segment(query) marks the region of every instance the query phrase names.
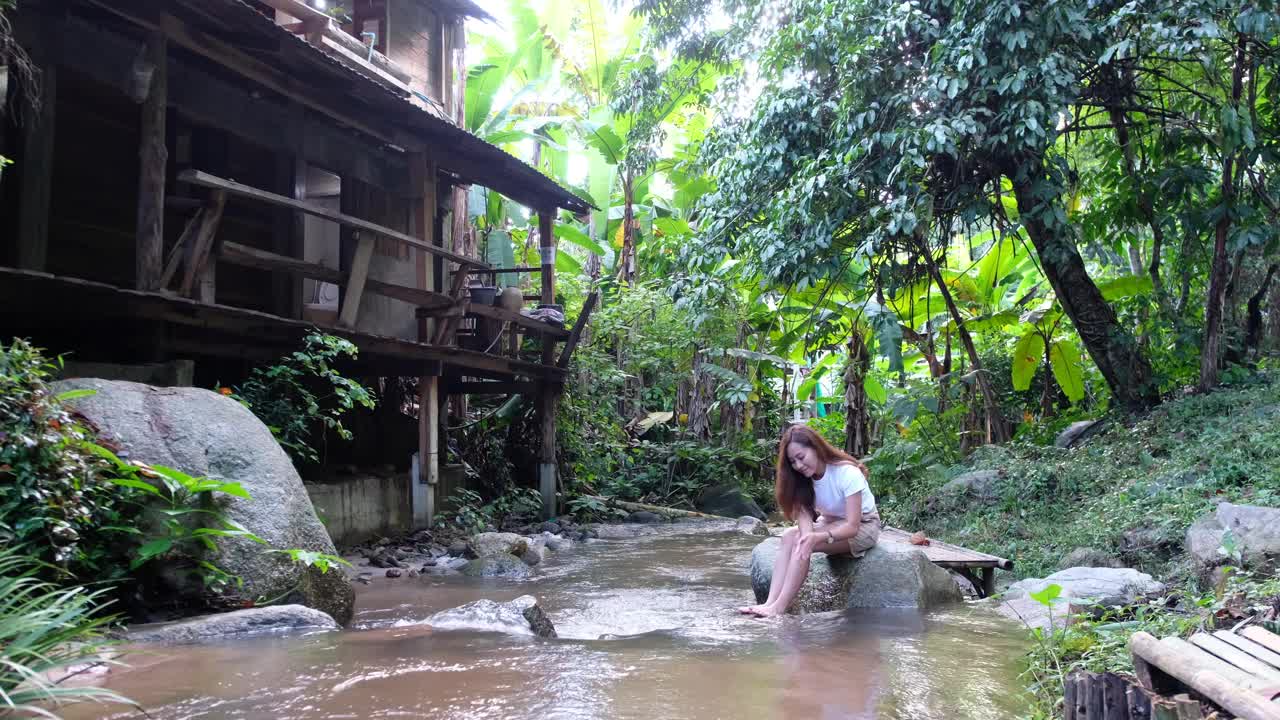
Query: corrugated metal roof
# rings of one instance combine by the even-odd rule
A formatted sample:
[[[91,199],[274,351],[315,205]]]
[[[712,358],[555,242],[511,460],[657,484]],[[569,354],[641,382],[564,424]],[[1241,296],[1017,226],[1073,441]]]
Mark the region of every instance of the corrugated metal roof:
[[[397,123],[413,133],[424,135],[448,148],[448,155],[465,157],[471,168],[452,167],[447,160],[441,165],[464,180],[487,187],[535,209],[551,205],[578,213],[590,211],[592,205],[520,159],[455,125],[447,119],[415,104],[404,94],[344,63],[281,26],[244,0],[180,0],[185,4],[194,3],[201,14],[207,14],[216,4],[237,15],[236,19],[266,35],[279,38],[282,45],[294,48],[302,55],[363,84],[371,90],[380,111],[387,110]]]

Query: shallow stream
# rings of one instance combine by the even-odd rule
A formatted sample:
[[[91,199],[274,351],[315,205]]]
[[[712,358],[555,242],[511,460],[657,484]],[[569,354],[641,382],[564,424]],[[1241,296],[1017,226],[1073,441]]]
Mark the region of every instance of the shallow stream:
[[[356,619],[349,631],[246,639],[219,645],[153,648],[128,656],[129,669],[112,671],[107,684],[142,704],[154,720],[221,719],[325,720],[379,718],[583,719],[587,718],[690,719],[732,718],[958,720],[1015,718],[1026,708],[1017,676],[1025,635],[1003,620],[967,606],[927,614],[905,611],[831,613],[764,621],[737,616],[731,608],[752,601],[747,569],[755,538],[737,534],[687,534],[677,524],[650,536],[588,543],[552,556],[529,581],[483,580],[457,576],[386,579],[359,588]],[[558,641],[485,631],[430,631],[421,622],[433,613],[482,598],[504,601],[526,594],[535,595],[558,628]],[[143,717],[134,711],[105,714],[104,707],[78,707],[64,713],[68,719]]]

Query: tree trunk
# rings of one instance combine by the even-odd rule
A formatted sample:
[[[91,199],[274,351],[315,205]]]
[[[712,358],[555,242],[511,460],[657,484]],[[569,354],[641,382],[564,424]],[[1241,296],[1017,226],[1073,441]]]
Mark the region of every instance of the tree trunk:
[[[689,420],[688,427],[694,439],[705,441],[711,439],[710,407],[714,400],[714,377],[703,369],[701,365],[705,362],[700,351],[695,351],[693,358],[693,383],[688,409]]]
[[[1264,279],[1260,287],[1250,298],[1247,305],[1248,310],[1245,343],[1245,353],[1256,353],[1260,344],[1262,325],[1262,304],[1267,295],[1274,276],[1280,268],[1280,263],[1271,263],[1268,268]]]
[[[1121,325],[1112,307],[1103,297],[1088,273],[1065,223],[1057,219],[1060,208],[1055,207],[1059,193],[1042,178],[1043,160],[1037,156],[1019,165],[1011,163],[1005,172],[1011,179],[1022,223],[1036,248],[1043,270],[1067,315],[1071,319],[1087,350],[1109,385],[1115,404],[1129,411],[1145,410],[1159,403],[1159,394],[1150,365],[1137,346],[1131,333]]]
[[[634,234],[636,222],[634,216],[634,182],[630,175],[624,175],[622,181],[624,200],[624,206],[622,222],[622,247],[619,260],[618,280],[624,284],[629,285],[634,281],[635,261]]]
[[[1210,274],[1206,304],[1204,338],[1201,347],[1199,390],[1206,391],[1217,385],[1220,356],[1219,350],[1225,293],[1228,280],[1227,242],[1231,226],[1231,215],[1230,210],[1234,197],[1235,156],[1234,150],[1223,147],[1221,186],[1221,215],[1215,226],[1214,251]],[[1243,75],[1246,61],[1247,41],[1244,34],[1238,34],[1232,86],[1232,105],[1238,108],[1243,89]]]
[[[973,366],[973,374],[983,397],[984,407],[987,419],[986,441],[990,443],[1004,442],[1012,438],[1008,423],[1000,412],[995,392],[990,383],[990,379],[977,353],[976,348],[943,277],[937,263],[922,236],[917,234],[914,238],[929,273],[943,298],[956,327],[957,332]]]
[[[868,405],[864,382],[870,369],[870,360],[869,353],[860,329],[856,325],[852,332],[849,344],[849,360],[844,374],[845,390],[845,408],[846,416],[844,450],[856,457],[866,456],[870,449]]]
[[[1052,361],[1051,357],[1052,347],[1051,338],[1045,338],[1043,343],[1044,347],[1044,358],[1045,362],[1043,369],[1044,378],[1043,378],[1041,414],[1041,418],[1048,418],[1052,416],[1052,407],[1054,378],[1052,370]]]

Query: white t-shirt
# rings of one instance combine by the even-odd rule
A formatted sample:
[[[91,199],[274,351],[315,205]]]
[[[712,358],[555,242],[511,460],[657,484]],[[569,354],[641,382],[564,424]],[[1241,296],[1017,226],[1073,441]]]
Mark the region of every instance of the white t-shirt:
[[[863,514],[874,512],[876,508],[875,500],[864,475],[854,465],[829,463],[822,477],[814,482],[815,500],[815,509],[824,516],[846,518],[846,498],[861,491],[861,510]]]

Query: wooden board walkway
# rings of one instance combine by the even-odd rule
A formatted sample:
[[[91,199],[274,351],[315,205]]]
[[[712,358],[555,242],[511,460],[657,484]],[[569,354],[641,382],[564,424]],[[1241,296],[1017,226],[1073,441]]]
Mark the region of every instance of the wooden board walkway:
[[[995,594],[995,568],[1011,570],[1014,564],[1011,560],[943,542],[933,538],[928,538],[929,544],[925,546],[912,545],[924,552],[929,560],[940,567],[955,571],[969,579],[982,597],[989,597]],[[911,545],[912,533],[886,525],[882,530],[879,542],[890,542]]]
[[[1157,694],[1167,695],[1189,689],[1243,720],[1280,720],[1280,637],[1258,626],[1249,626],[1235,632],[1223,631],[1194,634],[1189,641],[1174,637],[1158,639],[1145,632],[1137,632],[1130,638],[1129,645],[1138,679],[1145,688]]]

